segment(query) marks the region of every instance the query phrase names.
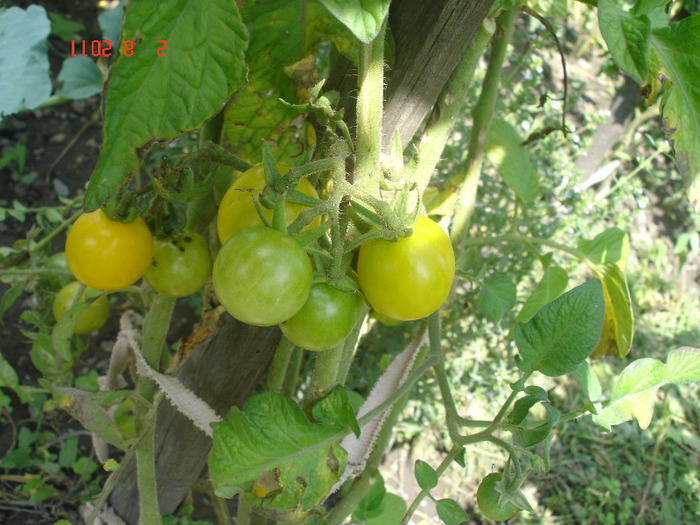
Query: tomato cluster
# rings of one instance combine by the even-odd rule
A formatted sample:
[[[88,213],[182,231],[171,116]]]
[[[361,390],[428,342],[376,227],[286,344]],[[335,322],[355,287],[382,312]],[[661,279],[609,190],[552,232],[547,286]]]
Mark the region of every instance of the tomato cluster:
[[[231,186],[221,201],[217,217],[218,234],[222,244],[214,262],[213,279],[214,289],[220,302],[233,317],[252,325],[267,326],[278,324],[286,337],[296,345],[309,350],[320,351],[334,347],[345,339],[362,315],[365,298],[379,315],[397,322],[423,318],[437,310],[449,294],[454,274],[455,262],[450,239],[438,225],[426,217],[419,217],[413,227],[413,235],[391,242],[380,239],[361,244],[357,261],[359,289],[349,290],[321,276],[315,279],[310,259],[301,246],[283,232],[264,226],[260,213],[271,223],[273,211],[254,202],[267,185],[263,165],[258,165],[241,175]],[[284,203],[284,221],[289,226],[304,209],[303,205]],[[295,188],[310,197],[319,197],[312,185],[304,178]],[[313,228],[321,222],[317,217],[306,229]],[[280,173],[284,174],[288,167],[278,166]]]
[[[176,298],[188,296],[202,288],[212,272],[213,290],[221,304],[236,319],[255,326],[279,325],[286,337],[297,346],[314,351],[322,351],[341,344],[362,316],[366,299],[377,316],[390,323],[424,318],[437,310],[449,294],[455,269],[454,256],[449,238],[437,224],[426,217],[419,217],[412,227],[412,234],[392,242],[382,239],[375,239],[361,244],[357,256],[357,283],[350,285],[329,280],[321,267],[315,268],[304,248],[279,225],[283,222],[288,226],[308,207],[280,200],[274,213],[282,214],[274,220],[269,201],[261,199],[267,184],[263,165],[258,165],[240,175],[224,195],[217,212],[217,229],[221,246],[213,262],[206,239],[192,231],[183,230],[177,235],[154,239],[144,219],[138,218],[129,223],[112,221],[101,209],[81,215],[68,233],[65,251],[67,264],[77,281],[59,293],[53,308],[58,319],[73,302],[79,286],[105,291],[119,290],[132,285],[142,277],[157,293]],[[99,328],[108,314],[109,304],[103,294],[84,310],[76,326],[76,332],[88,332]],[[309,181],[302,178],[294,188],[314,201],[319,195]],[[313,229],[321,223],[319,216],[301,231]],[[278,171],[283,175],[288,168],[279,164]],[[275,224],[277,230],[264,224]]]

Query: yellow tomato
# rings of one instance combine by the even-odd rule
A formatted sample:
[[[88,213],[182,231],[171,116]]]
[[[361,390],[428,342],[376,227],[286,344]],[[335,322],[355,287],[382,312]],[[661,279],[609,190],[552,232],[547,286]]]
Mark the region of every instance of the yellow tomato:
[[[217,228],[220,241],[223,244],[236,233],[248,227],[263,225],[254,204],[253,199],[267,186],[263,165],[259,164],[249,169],[238,177],[227,191],[219,206],[217,217]],[[285,202],[284,212],[286,225],[289,226],[307,206]],[[318,193],[308,180],[302,178],[295,189],[312,197],[318,198]],[[320,219],[318,216],[302,230],[314,228],[320,224]],[[263,214],[272,221],[273,210],[261,207]],[[288,166],[278,165],[278,169],[282,175],[287,171]]]

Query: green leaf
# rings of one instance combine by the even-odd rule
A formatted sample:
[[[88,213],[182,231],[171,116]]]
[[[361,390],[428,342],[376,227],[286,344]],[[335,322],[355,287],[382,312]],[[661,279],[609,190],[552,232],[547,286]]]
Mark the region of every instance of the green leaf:
[[[517,289],[509,277],[502,275],[496,275],[484,281],[477,300],[479,306],[489,321],[496,323],[503,317],[504,313],[512,309],[515,304],[516,300]]]
[[[265,501],[270,507],[279,510],[291,510],[301,502],[304,511],[316,505],[328,494],[331,487],[336,483],[345,467],[346,452],[336,444],[337,439],[349,430],[343,416],[335,416],[329,422],[326,418],[316,423],[310,422],[300,407],[289,398],[271,392],[257,395],[247,400],[242,411],[235,406],[224,420],[212,425],[214,442],[208,461],[212,484],[217,495],[230,498],[242,490],[249,490],[256,479],[265,471],[279,471],[278,482],[281,488],[277,495],[269,494]],[[324,407],[317,415],[327,418],[332,414]]]
[[[559,422],[559,412],[549,404],[547,392],[543,388],[533,385],[524,388],[527,395],[519,399],[514,405],[512,412],[509,414],[508,419],[513,425],[520,425],[520,427],[513,430],[514,439],[519,446],[526,447],[532,446],[545,440],[550,433],[551,429]],[[541,402],[547,413],[547,420],[543,422],[539,421],[535,422],[535,426],[531,427],[523,424],[531,408]]]
[[[670,79],[666,86],[667,92],[662,103],[663,116],[667,134],[673,142],[676,164],[685,178],[688,197],[697,212],[700,212],[700,15],[694,14],[689,17],[662,28],[654,30],[652,37],[652,45],[661,58],[664,75]]]
[[[48,15],[51,21],[51,34],[55,35],[67,42],[68,42],[75,38],[76,33],[78,33],[86,29],[86,28],[83,24],[63,17],[56,13],[49,12]]]
[[[586,396],[587,400],[591,402],[597,401],[602,396],[602,390],[600,382],[595,372],[587,360],[580,364],[578,368],[570,374],[577,382]]]
[[[547,415],[547,419],[543,422],[537,422],[536,426],[531,428],[522,426],[514,430],[513,433],[515,443],[524,448],[530,447],[542,442],[549,436],[553,427],[558,423],[560,416],[559,411],[548,403],[544,402],[541,404],[545,408]]]
[[[353,522],[365,523],[363,525],[393,525],[399,523],[406,512],[407,508],[405,500],[399,496],[387,492],[385,486],[383,478],[379,472],[376,480],[367,493],[355,508],[352,513],[352,518]]]
[[[49,74],[49,62],[46,49],[46,40],[50,31],[50,22],[43,7],[32,5],[25,10],[15,7],[0,10],[0,73],[0,117],[15,113],[22,109],[33,109],[45,101],[51,94],[52,86]]]
[[[237,154],[254,162],[260,158],[260,146],[263,139],[274,143],[275,161],[293,165],[306,145],[300,139],[300,129],[297,124],[299,112],[283,104],[280,99],[291,102],[297,98],[295,85],[285,72],[293,69],[313,52],[320,43],[329,40],[333,41],[340,50],[351,56],[356,55],[348,41],[356,42],[350,33],[317,1],[301,2],[294,0],[263,0],[243,3],[241,14],[245,23],[251,27],[250,44],[246,55],[249,67],[249,81],[243,90],[235,94],[225,111],[225,130],[229,141]]]
[[[375,481],[365,495],[352,512],[352,516],[353,520],[365,521],[369,518],[380,514],[383,506],[383,501],[387,493],[383,477],[379,471]]]
[[[59,464],[63,467],[71,467],[75,462],[77,457],[78,451],[78,445],[79,441],[78,436],[73,436],[68,438],[64,441],[61,449],[59,453],[59,459],[58,457]]]
[[[564,269],[558,266],[547,267],[541,280],[537,287],[531,294],[524,303],[520,312],[516,318],[516,322],[527,322],[545,305],[557,298],[565,291],[568,283],[568,274]]]
[[[611,263],[617,264],[623,270],[624,270],[630,249],[629,235],[621,229],[615,227],[611,227],[600,233],[593,240],[579,239],[577,242],[578,249],[596,264]]]
[[[455,501],[451,499],[441,499],[436,502],[436,508],[439,518],[447,525],[458,525],[463,522],[468,521],[469,517],[465,510]]]
[[[90,394],[79,389],[67,387],[52,387],[52,392],[60,407],[77,419],[85,428],[107,442],[123,450],[127,448],[129,444],[108,412],[92,399]],[[45,386],[51,387],[50,383]]]
[[[95,64],[90,58],[81,56],[67,58],[63,63],[62,68],[58,76],[58,80],[64,83],[57,95],[73,100],[85,99],[100,93],[102,89],[102,84],[101,73]]]
[[[138,169],[141,159],[154,140],[172,140],[184,132],[195,129],[214,114],[245,81],[246,71],[243,55],[248,43],[247,31],[241,20],[235,3],[228,0],[213,0],[205,4],[186,0],[162,0],[155,6],[147,1],[130,4],[125,20],[123,40],[134,42],[133,55],[125,56],[122,51],[113,68],[105,106],[104,144],[98,165],[89,183],[86,195],[86,210],[95,210]],[[164,56],[157,56],[164,40],[168,43]]]
[[[14,391],[19,397],[21,402],[25,404],[28,400],[28,395],[24,388],[20,385],[18,376],[16,372],[9,362],[0,354],[0,387],[7,387]]]
[[[365,520],[365,525],[392,525],[400,523],[407,510],[407,506],[405,500],[401,497],[392,493],[387,493],[383,499],[378,513]]]
[[[572,372],[587,358],[598,342],[604,317],[605,307],[602,283],[597,279],[592,279],[571,290],[545,306],[528,323],[518,323],[513,333],[521,358],[516,360],[517,366],[528,375],[535,371],[554,377]]]
[[[654,28],[667,25],[669,16],[666,12],[667,0],[638,0],[631,10],[631,14],[635,16],[646,15],[649,17],[653,29]]]
[[[13,285],[4,293],[0,302],[0,320],[1,322],[5,312],[13,305],[23,292],[23,285]]]
[[[613,388],[610,401],[602,405],[592,417],[594,422],[610,432],[612,426],[633,419],[637,420],[641,428],[647,428],[650,423],[654,408],[654,403],[657,390],[663,386],[671,383],[682,384],[700,381],[700,348],[682,347],[669,352],[665,364],[656,359],[646,358],[635,360],[622,371]]]
[[[321,0],[322,4],[356,36],[359,40],[365,44],[369,43],[377,36],[388,13],[390,2],[392,0]]]
[[[428,464],[422,460],[416,460],[414,467],[414,475],[421,489],[429,490],[437,486],[438,482],[438,476],[436,471]]]
[[[546,390],[538,386],[533,385],[526,387],[524,391],[527,395],[521,398],[516,401],[512,410],[508,417],[509,421],[513,424],[518,425],[524,420],[532,406],[540,402],[548,401],[548,396]]]
[[[485,147],[485,152],[488,159],[498,170],[507,186],[512,189],[520,200],[525,203],[533,203],[539,194],[539,184],[530,160],[528,151],[522,144],[523,140],[512,125],[501,119],[494,119],[490,124]]]
[[[323,421],[337,428],[350,428],[358,438],[360,434],[360,428],[356,418],[356,415],[349,398],[348,392],[340,385],[336,385],[329,393],[313,405],[312,412],[313,418],[318,421]]]
[[[639,84],[643,83],[648,73],[648,64],[649,44],[651,33],[651,23],[648,16],[644,15],[633,16],[619,9],[615,0],[598,0],[598,20],[601,33],[616,64]]]
[[[598,278],[602,280],[605,299],[605,318],[599,342],[591,355],[592,359],[607,355],[614,355],[622,358],[628,353],[632,343],[634,328],[634,318],[628,286],[624,275],[619,266],[611,263],[605,263],[596,267],[594,272]]]

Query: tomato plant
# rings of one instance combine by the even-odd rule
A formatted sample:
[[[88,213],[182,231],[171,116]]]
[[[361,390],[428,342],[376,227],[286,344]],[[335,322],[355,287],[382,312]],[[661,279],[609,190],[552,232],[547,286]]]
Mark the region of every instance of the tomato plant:
[[[482,480],[477,490],[477,501],[479,508],[485,517],[494,521],[504,521],[510,519],[517,513],[519,509],[511,503],[507,501],[504,505],[499,506],[500,493],[496,490],[496,486],[502,478],[502,473],[491,473]]]
[[[163,295],[176,298],[190,295],[201,289],[211,272],[212,262],[208,246],[204,238],[197,233],[184,229],[179,235],[154,240],[153,255],[151,263],[144,275],[145,279],[152,288]]]
[[[344,291],[327,282],[318,282],[313,284],[308,298],[300,310],[280,326],[283,333],[291,342],[302,348],[313,351],[322,351],[332,348],[344,340],[358,321],[361,314],[364,301],[362,294],[357,291]]]
[[[217,253],[213,269],[213,283],[216,296],[229,313],[235,318],[251,325],[266,326],[278,324],[292,317],[304,304],[308,297],[312,281],[312,268],[310,260],[302,247],[286,234],[264,226],[253,226],[239,232],[228,240]]]
[[[234,181],[225,194],[219,206],[217,217],[217,231],[222,244],[238,231],[251,226],[263,225],[252,199],[267,186],[263,164],[258,164],[243,173]],[[285,221],[288,227],[306,207],[302,205],[289,202],[285,202],[284,207]],[[308,180],[302,178],[296,187],[297,190],[312,197],[318,198],[318,193]],[[273,210],[260,206],[263,213],[268,219],[272,220]],[[321,219],[317,218],[304,228],[304,231],[319,225]],[[282,175],[288,170],[288,166],[278,165],[277,168]]]
[[[74,332],[78,334],[85,334],[98,330],[104,325],[110,314],[110,307],[108,299],[106,295],[101,295],[95,299],[82,311],[78,317],[75,325]],[[53,302],[53,310],[54,318],[58,321],[65,312],[68,311],[76,297],[81,286],[81,282],[73,281],[62,288],[56,295]],[[85,288],[80,296],[79,302],[86,302],[86,295],[89,289]]]
[[[75,277],[86,286],[99,290],[118,290],[131,285],[141,278],[150,264],[153,250],[153,241],[152,236],[144,220],[140,217],[128,224],[110,220],[101,209],[82,214],[71,227],[66,239],[65,252],[69,268]]]
[[[450,240],[446,233],[431,219],[421,216],[414,225],[412,235],[393,242],[382,239],[378,239],[367,242],[360,247],[357,267],[357,272],[361,289],[370,305],[380,313],[392,319],[405,321],[423,318],[437,310],[447,297],[451,287],[455,269],[454,254]]]

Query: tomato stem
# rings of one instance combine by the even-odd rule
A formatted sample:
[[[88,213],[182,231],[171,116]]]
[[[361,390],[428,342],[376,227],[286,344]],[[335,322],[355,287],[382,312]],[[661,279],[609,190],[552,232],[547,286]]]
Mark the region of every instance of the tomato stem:
[[[459,430],[457,423],[459,417],[446,373],[444,354],[441,344],[441,338],[440,315],[439,310],[430,315],[429,320],[429,332],[430,348],[433,355],[437,356],[438,361],[433,367],[446,411],[446,421],[449,435],[453,442],[457,442],[459,435]]]
[[[293,352],[296,347],[284,335],[281,339],[269,370],[267,381],[267,390],[271,392],[282,393],[290,362]]]
[[[431,178],[444,150],[445,145],[452,131],[456,118],[464,106],[468,89],[471,84],[475,70],[487,44],[494,32],[486,29],[494,24],[486,19],[474,36],[473,40],[463,55],[439,98],[432,115],[428,118],[426,127],[422,134],[416,153],[417,163],[410,179],[417,184],[419,194],[423,193]]]
[[[567,253],[575,257],[587,265],[589,268],[594,269],[597,265],[581,251],[568,245],[556,242],[549,239],[528,236],[516,234],[507,234],[503,235],[486,237],[472,237],[464,240],[462,246],[464,248],[471,246],[476,246],[490,244],[497,244],[506,242],[513,243],[535,244],[542,245]]]
[[[452,226],[451,237],[454,244],[461,244],[468,234],[468,228],[473,212],[485,151],[485,145],[489,128],[498,98],[501,73],[509,42],[513,32],[514,24],[519,8],[519,1],[516,5],[502,12],[497,21],[497,28],[494,36],[486,73],[479,98],[472,112],[473,123],[464,171],[456,174],[451,178],[450,183],[455,187],[461,186],[459,193]]]
[[[380,167],[380,159],[382,139],[383,98],[384,80],[383,76],[384,62],[384,39],[386,24],[385,22],[378,34],[371,43],[361,45],[358,74],[359,78],[358,86],[357,117],[355,183],[367,193],[374,196],[379,197]]]
[[[154,442],[156,420],[155,411],[151,409],[155,403],[157,389],[153,380],[142,376],[138,378],[136,394],[135,421],[137,430],[142,436],[136,447],[140,511],[140,522],[157,525],[162,523],[159,507],[156,480],[155,455]],[[159,366],[161,355],[166,349],[166,338],[176,300],[162,295],[158,294],[145,317],[143,325],[143,341],[141,350],[144,358],[150,367],[157,370]]]

